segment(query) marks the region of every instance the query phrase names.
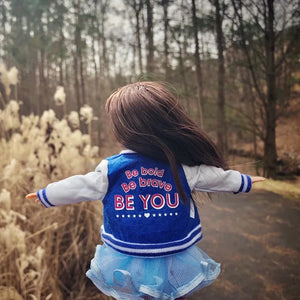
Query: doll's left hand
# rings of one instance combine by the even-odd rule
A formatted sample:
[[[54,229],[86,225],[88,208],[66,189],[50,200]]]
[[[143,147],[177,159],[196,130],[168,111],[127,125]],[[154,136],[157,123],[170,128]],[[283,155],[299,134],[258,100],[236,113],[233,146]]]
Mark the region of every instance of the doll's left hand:
[[[37,193],[31,193],[25,196],[25,198],[29,200],[33,200],[32,199],[36,201],[34,202],[40,202],[39,197],[38,199]]]

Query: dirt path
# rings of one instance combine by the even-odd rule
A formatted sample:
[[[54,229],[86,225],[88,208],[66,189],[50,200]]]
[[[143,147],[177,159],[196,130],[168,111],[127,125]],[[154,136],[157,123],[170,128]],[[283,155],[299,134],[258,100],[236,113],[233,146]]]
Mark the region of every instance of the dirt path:
[[[222,264],[222,271],[215,284],[187,298],[191,300],[277,300],[281,299],[288,300],[300,299],[300,202],[289,200],[273,193],[256,191],[246,195],[223,195],[214,200],[211,204],[206,205],[199,210],[204,234],[204,238],[198,245],[213,258]]]

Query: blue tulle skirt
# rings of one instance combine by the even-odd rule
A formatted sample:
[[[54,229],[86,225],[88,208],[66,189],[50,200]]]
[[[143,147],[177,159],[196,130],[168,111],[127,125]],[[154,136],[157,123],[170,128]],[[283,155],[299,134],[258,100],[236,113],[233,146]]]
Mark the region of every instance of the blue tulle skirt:
[[[155,299],[170,300],[185,296],[210,284],[217,278],[220,272],[220,265],[213,260],[203,251],[195,245],[184,251],[171,255],[159,257],[143,257],[126,255],[119,252],[104,244],[102,245],[97,245],[95,256],[92,260],[90,268],[86,274],[101,292],[116,299],[128,299],[132,300],[151,299]]]

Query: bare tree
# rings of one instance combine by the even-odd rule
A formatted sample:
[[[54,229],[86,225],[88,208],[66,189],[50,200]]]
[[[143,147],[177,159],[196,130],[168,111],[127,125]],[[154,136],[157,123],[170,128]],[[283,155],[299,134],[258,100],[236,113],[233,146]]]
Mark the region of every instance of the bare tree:
[[[169,45],[168,41],[169,25],[169,18],[168,9],[170,2],[170,0],[161,0],[161,4],[163,8],[163,12],[164,30],[164,63],[165,78],[167,79],[169,72]]]
[[[80,82],[79,78],[80,74],[79,67],[79,61],[81,42],[81,37],[79,21],[79,8],[80,0],[76,0],[73,4],[75,11],[76,17],[75,24],[74,41],[75,47],[73,55],[74,78],[75,96],[76,94],[77,109],[78,113],[80,112],[80,108],[82,105],[82,100],[81,98],[82,96],[80,92]]]
[[[153,73],[154,69],[154,50],[153,31],[153,5],[152,0],[145,0],[147,13],[147,26],[146,30],[147,48],[147,73]]]
[[[138,62],[140,73],[143,73],[143,69],[142,52],[141,38],[140,27],[141,29],[140,22],[140,18],[141,12],[143,8],[143,0],[126,0],[126,4],[130,6],[133,9],[135,18],[135,30],[136,40],[138,55]]]
[[[278,80],[281,75],[278,71],[289,59],[290,54],[295,50],[295,42],[299,37],[299,31],[292,27],[287,39],[282,39],[282,36],[287,34],[287,29],[284,28],[288,21],[291,25],[297,10],[292,10],[289,20],[284,20],[281,30],[280,28],[275,29],[276,20],[274,0],[247,1],[235,0],[231,1],[235,14],[235,25],[237,29],[237,35],[240,41],[241,47],[246,59],[247,67],[251,75],[251,80],[257,96],[260,114],[264,131],[262,138],[264,143],[264,167],[265,175],[269,177],[276,177],[277,154],[276,147],[276,123],[281,111],[286,107],[281,103],[287,104],[288,97],[280,103],[278,98],[281,88]],[[280,53],[280,43],[284,43],[285,52]]]
[[[227,154],[227,129],[225,107],[225,74],[224,51],[224,37],[222,25],[223,21],[223,17],[224,1],[214,0],[213,3],[215,10],[215,23],[216,37],[216,41],[218,52],[218,95],[217,108],[218,106],[217,113],[217,143],[218,147],[222,153],[226,156]]]
[[[198,100],[197,98],[198,117],[200,126],[203,128],[204,125],[203,120],[203,84],[202,73],[200,57],[199,49],[198,28],[197,16],[196,11],[196,7],[195,0],[192,0],[192,16],[193,32],[194,36],[195,50],[194,54],[196,71],[197,90]]]

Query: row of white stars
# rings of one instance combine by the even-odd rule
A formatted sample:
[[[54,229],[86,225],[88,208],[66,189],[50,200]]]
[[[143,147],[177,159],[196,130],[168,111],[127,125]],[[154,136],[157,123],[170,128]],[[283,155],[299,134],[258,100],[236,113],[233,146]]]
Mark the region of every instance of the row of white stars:
[[[162,213],[164,214],[160,213],[156,214],[154,213],[152,214],[148,213],[140,214],[136,215],[136,214],[131,215],[129,214],[125,215],[123,214],[121,215],[117,214],[116,217],[118,218],[122,217],[123,218],[132,218],[130,217],[135,218],[140,218],[144,217],[149,218],[150,216],[154,217],[169,216],[167,215],[171,216],[176,215],[177,217],[178,213],[176,212],[174,213]]]

